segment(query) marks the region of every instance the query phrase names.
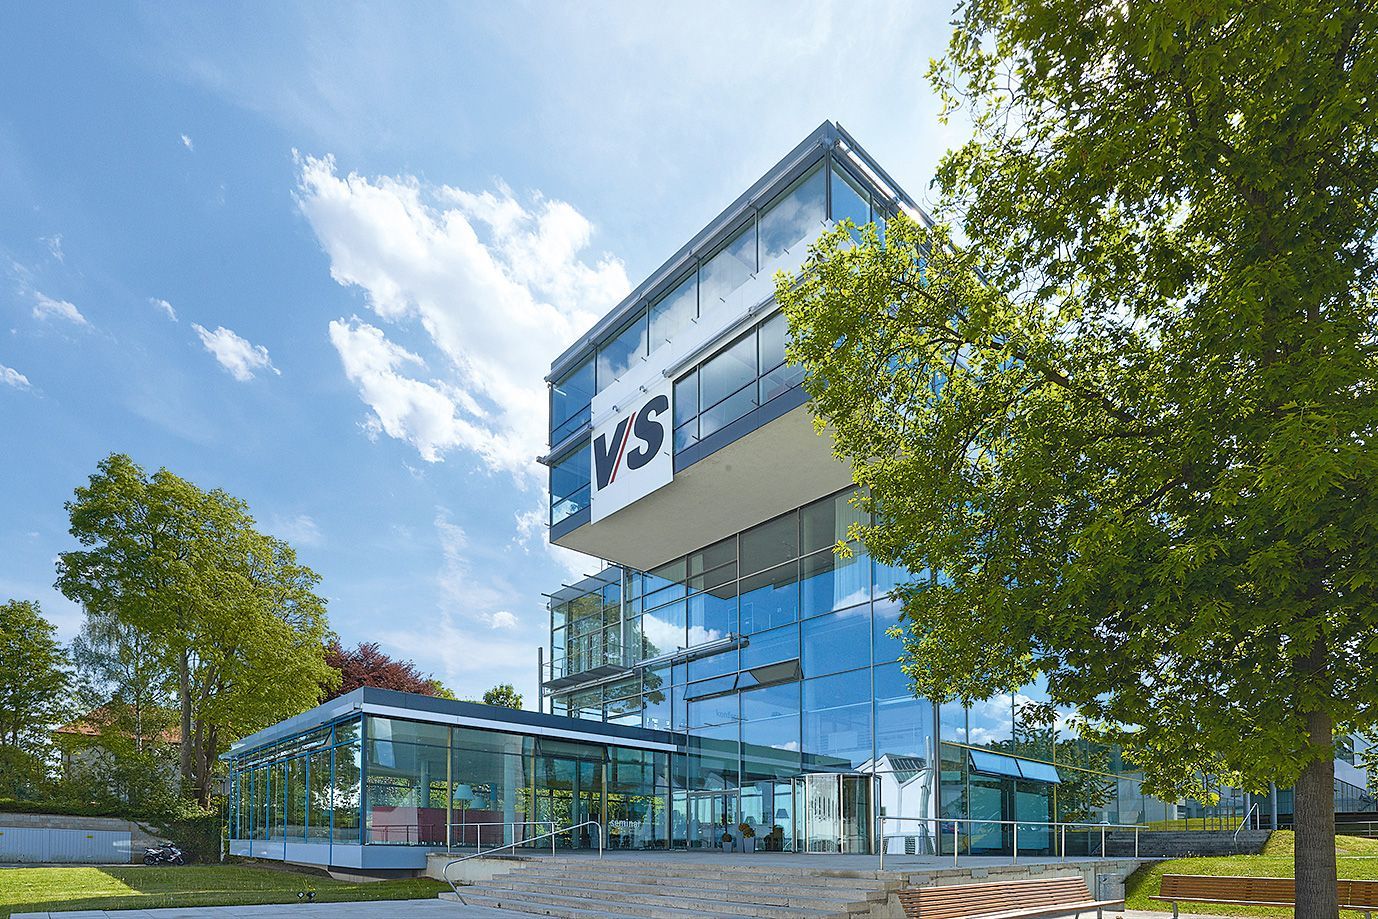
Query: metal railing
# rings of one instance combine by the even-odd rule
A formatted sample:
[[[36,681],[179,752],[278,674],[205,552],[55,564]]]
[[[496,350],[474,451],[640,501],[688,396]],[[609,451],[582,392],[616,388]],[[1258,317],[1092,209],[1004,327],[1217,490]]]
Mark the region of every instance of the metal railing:
[[[512,843],[486,850],[482,850],[447,862],[442,870],[442,879],[450,885],[456,896],[460,896],[458,885],[449,876],[450,869],[455,865],[474,859],[548,837],[552,838],[552,853],[554,849],[554,838],[559,835],[586,827],[592,827],[597,830],[598,852],[598,858],[602,860],[604,851],[603,838],[603,830],[601,824],[597,821],[592,820],[560,828],[549,833],[516,843]]]
[[[454,838],[454,830],[460,830],[462,835],[468,835],[465,831],[469,828],[495,827],[512,828],[513,845],[527,845],[535,839],[544,837],[531,837],[519,840],[515,838],[517,834],[517,827],[535,826],[536,827],[547,826],[554,830],[556,826],[556,821],[512,821],[508,822],[466,822],[452,823],[450,837],[446,847],[447,853],[457,847],[465,847],[464,840],[456,842]],[[483,841],[483,834],[480,830],[475,836],[474,846],[481,848]],[[551,836],[551,851],[555,852],[555,838]]]
[[[1233,834],[1233,843],[1237,848],[1239,834],[1246,826],[1250,825],[1250,820],[1252,816],[1258,809],[1257,802],[1253,803],[1240,821]]]
[[[1084,828],[1089,838],[1092,830],[1099,829],[1101,838],[1100,857],[1106,857],[1106,831],[1111,830],[1134,830],[1134,857],[1139,858],[1139,833],[1144,827],[1140,824],[1125,824],[996,820],[960,818],[877,816],[879,844],[879,866],[883,871],[886,845],[885,825],[886,821],[919,823],[929,825],[952,824],[953,866],[959,865],[960,848],[959,825],[983,824],[1012,827],[1012,837],[1011,864],[1017,864],[1019,844],[1019,826],[1050,829],[1058,843],[1057,848],[1060,860],[1065,860],[1067,855],[1066,837],[1068,828]],[[971,835],[968,831],[967,854],[971,857]],[[941,831],[935,829],[934,839],[939,841]]]

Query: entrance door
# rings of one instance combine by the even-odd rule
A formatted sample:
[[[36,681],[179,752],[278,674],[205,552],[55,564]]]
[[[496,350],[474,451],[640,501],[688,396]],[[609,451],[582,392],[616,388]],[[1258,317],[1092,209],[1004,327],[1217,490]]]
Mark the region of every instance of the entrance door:
[[[735,839],[738,820],[737,792],[715,791],[711,792],[690,792],[688,802],[688,823],[687,842],[689,847],[703,849],[721,848],[721,839],[725,831],[731,832]]]
[[[550,756],[538,757],[537,773],[542,779],[536,790],[536,820],[553,822],[555,829],[570,827],[588,821],[596,821],[603,825],[603,786],[604,764],[596,761]],[[562,834],[556,838],[559,846],[573,848],[596,848],[598,830],[586,826]],[[543,826],[539,832],[549,832]]]
[[[870,853],[874,830],[873,810],[874,792],[873,776],[857,774],[822,773],[799,776],[795,780],[795,801],[798,807],[796,823],[796,851],[826,853]]]

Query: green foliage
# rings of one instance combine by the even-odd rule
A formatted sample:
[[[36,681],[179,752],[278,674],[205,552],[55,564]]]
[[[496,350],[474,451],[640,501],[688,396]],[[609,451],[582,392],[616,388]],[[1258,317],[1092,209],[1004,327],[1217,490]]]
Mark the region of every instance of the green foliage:
[[[908,630],[906,671],[922,695],[975,699],[1009,691],[1043,673],[1053,703],[1075,707],[1103,740],[1121,743],[1153,793],[1207,798],[1212,780],[1259,791],[1270,781],[1297,787],[1297,826],[1313,843],[1298,849],[1299,916],[1333,916],[1333,862],[1329,858],[1333,731],[1371,730],[1378,721],[1378,476],[1374,236],[1378,228],[1378,13],[1373,4],[1296,1],[1095,4],[1077,0],[968,0],[960,5],[948,56],[930,71],[948,114],[971,119],[973,139],[944,158],[938,176],[943,216],[963,234],[898,218],[857,246],[844,226],[820,241],[798,282],[782,276],[776,292],[795,333],[789,355],[806,366],[806,385],[879,522],[856,533],[881,562],[943,572],[939,580],[900,588]]]
[[[43,617],[37,602],[11,600],[0,605],[0,754],[7,757],[6,766],[21,770],[25,757],[16,757],[5,748],[40,757],[46,749],[49,731],[70,712],[67,704],[71,681],[68,657],[55,637],[55,627]],[[20,773],[0,779],[1,784],[14,785]]]
[[[9,745],[0,745],[0,800],[11,798],[25,800],[43,796],[50,783],[43,759],[31,752]]]
[[[321,686],[339,679],[325,663],[323,645],[327,632],[324,600],[313,591],[320,576],[298,562],[289,544],[257,531],[244,503],[220,490],[206,491],[164,469],[149,475],[125,455],[108,456],[68,505],[72,534],[84,548],[60,555],[57,586],[95,619],[116,624],[122,648],[134,640],[169,676],[179,714],[179,770],[183,792],[208,805],[218,765],[216,758],[233,740],[315,705]],[[157,689],[158,675],[148,672],[137,679]]]
[[[908,625],[908,672],[923,695],[974,699],[1012,690],[1042,672],[1054,703],[1073,706],[1143,766],[1150,791],[1204,795],[1203,772],[1252,789],[1295,782],[1309,763],[1329,762],[1331,727],[1362,730],[1378,723],[1378,469],[1373,292],[1378,158],[1373,149],[1374,12],[1363,7],[1303,3],[1103,5],[976,0],[962,6],[949,58],[933,72],[950,105],[972,110],[976,139],[946,157],[939,176],[947,209],[962,220],[967,246],[902,217],[857,247],[844,227],[821,240],[800,281],[782,277],[777,293],[795,332],[790,356],[806,365],[808,390],[880,522],[857,533],[880,561],[943,571],[940,581],[901,588]]]
[[[154,828],[164,837],[170,840],[182,850],[189,862],[214,863],[220,861],[222,837],[226,825],[225,798],[217,798],[212,807],[204,808],[191,802],[182,801],[179,806],[154,820]]]
[[[482,700],[484,704],[499,706],[520,710],[523,705],[523,698],[510,683],[503,683],[493,687],[484,693]]]

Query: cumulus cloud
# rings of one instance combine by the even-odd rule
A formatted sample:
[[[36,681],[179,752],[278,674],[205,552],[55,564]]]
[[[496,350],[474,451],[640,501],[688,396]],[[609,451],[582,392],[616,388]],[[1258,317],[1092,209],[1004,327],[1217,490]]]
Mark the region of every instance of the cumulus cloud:
[[[162,312],[172,321],[177,323],[178,319],[175,309],[166,299],[156,298],[149,298],[149,303]]]
[[[0,383],[10,386],[17,389],[26,390],[31,388],[30,383],[26,376],[13,368],[0,364]]]
[[[276,374],[281,373],[271,362],[268,350],[264,346],[254,345],[234,332],[222,326],[211,332],[199,324],[193,323],[193,327],[205,348],[232,377],[241,382],[246,382],[254,378],[256,371],[269,370]]]
[[[187,133],[183,133],[179,136],[184,147],[190,151],[194,151],[194,146],[192,138]]]
[[[623,263],[609,256],[586,257],[593,226],[569,204],[535,195],[521,200],[505,186],[479,194],[447,186],[428,186],[413,178],[340,175],[333,157],[298,157],[297,202],[330,260],[331,276],[341,285],[361,288],[379,325],[356,317],[330,322],[329,334],[349,377],[371,412],[365,428],[411,444],[425,460],[434,462],[457,450],[474,454],[490,469],[511,472],[522,485],[534,482],[538,474],[532,459],[544,449],[547,407],[543,378],[552,360],[630,289]],[[390,341],[385,326],[420,327],[435,355],[425,358]]]
[[[32,313],[33,317],[41,320],[60,319],[86,328],[90,323],[72,302],[51,298],[39,292],[34,292],[35,304]]]

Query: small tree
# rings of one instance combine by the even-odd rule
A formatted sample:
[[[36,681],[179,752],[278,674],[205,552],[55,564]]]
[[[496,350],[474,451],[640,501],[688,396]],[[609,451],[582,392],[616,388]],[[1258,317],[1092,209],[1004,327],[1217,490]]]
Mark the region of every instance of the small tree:
[[[511,683],[504,683],[493,687],[484,693],[482,701],[485,704],[520,710],[523,706],[523,699]]]
[[[0,605],[0,748],[8,748],[9,768],[17,771],[20,763],[28,758],[40,761],[48,746],[51,729],[69,713],[72,676],[67,655],[57,640],[55,627],[42,616],[39,604],[31,601],[10,600]]]
[[[1378,358],[1375,283],[1378,278],[1378,106],[1371,105],[1378,54],[1378,7],[1304,2],[1161,4],[970,0],[960,6],[948,57],[931,71],[950,111],[971,112],[976,137],[943,159],[940,212],[961,225],[961,249],[943,225],[928,230],[901,216],[857,245],[846,227],[823,239],[801,278],[776,285],[820,422],[830,424],[837,455],[850,463],[876,524],[855,532],[881,562],[945,572],[939,584],[903,586],[907,671],[921,695],[971,700],[1011,691],[1044,673],[1052,702],[1073,707],[1144,769],[1146,788],[1167,796],[1207,797],[1202,774],[1248,789],[1295,786],[1297,917],[1336,917],[1332,735],[1378,723]]]

